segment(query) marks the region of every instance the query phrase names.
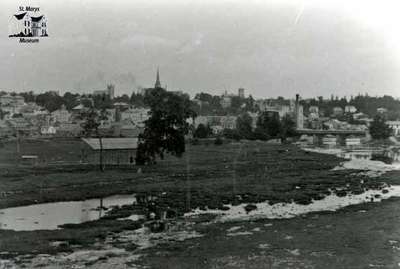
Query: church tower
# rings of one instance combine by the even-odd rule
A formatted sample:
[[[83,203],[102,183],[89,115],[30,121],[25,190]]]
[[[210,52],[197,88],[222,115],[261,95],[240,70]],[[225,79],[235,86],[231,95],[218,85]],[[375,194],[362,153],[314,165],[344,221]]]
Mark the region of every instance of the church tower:
[[[161,88],[161,84],[159,74],[159,68],[157,68],[157,73],[156,77],[155,88]]]

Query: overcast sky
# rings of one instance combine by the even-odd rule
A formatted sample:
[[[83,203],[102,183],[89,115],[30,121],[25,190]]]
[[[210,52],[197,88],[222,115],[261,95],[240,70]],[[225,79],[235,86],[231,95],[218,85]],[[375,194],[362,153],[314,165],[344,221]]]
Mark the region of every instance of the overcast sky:
[[[371,95],[390,94],[400,98],[400,17],[398,13],[400,6],[396,1],[321,0],[203,1],[130,1],[116,0],[108,1],[80,0],[64,1],[58,0],[24,1],[0,0],[0,89],[21,91],[26,90],[42,91],[51,90],[82,92],[90,92],[96,89],[104,89],[108,82],[116,84],[116,94],[130,93],[139,86],[146,87],[154,85],[156,69],[159,65],[162,84],[173,90],[182,90],[192,94],[202,91],[219,94],[226,90],[236,93],[239,87],[244,87],[246,91],[256,97],[294,96],[297,92],[306,97],[335,94],[341,96],[367,92]],[[17,38],[8,38],[10,20],[20,5],[40,6],[41,12],[48,17],[48,38],[41,38],[38,44],[20,44]]]

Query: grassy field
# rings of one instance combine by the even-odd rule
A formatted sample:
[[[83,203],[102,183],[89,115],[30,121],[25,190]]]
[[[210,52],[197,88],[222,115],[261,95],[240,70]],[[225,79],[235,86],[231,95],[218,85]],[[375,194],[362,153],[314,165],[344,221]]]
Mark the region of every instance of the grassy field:
[[[222,203],[235,202],[235,198],[238,194],[248,202],[269,200],[271,203],[294,200],[301,203],[309,203],[311,199],[319,199],[330,189],[341,188],[348,184],[349,191],[360,191],[364,186],[377,185],[376,180],[365,179],[363,186],[359,184],[360,179],[355,177],[348,171],[329,171],[342,160],[333,156],[305,152],[292,145],[270,145],[254,142],[220,145],[222,146],[208,145],[188,146],[187,153],[181,158],[169,157],[156,165],[141,167],[142,172],[138,174],[138,167],[120,167],[100,172],[96,166],[79,165],[80,140],[66,141],[62,140],[60,144],[56,141],[30,141],[21,145],[21,151],[42,156],[48,155],[57,160],[68,160],[68,164],[32,167],[26,166],[17,167],[13,162],[14,154],[12,154],[13,145],[6,145],[2,155],[4,168],[0,172],[0,189],[3,194],[0,198],[0,208],[44,202],[78,200],[120,193],[140,193],[157,195],[166,192],[164,202],[170,206],[177,207],[180,211],[203,206],[220,207]]]
[[[157,196],[157,207],[161,210],[169,207],[181,214],[195,208],[223,208],[223,204],[232,203],[253,203],[268,200],[272,203],[294,201],[304,204],[310,203],[312,199],[321,199],[331,190],[341,195],[348,193],[360,193],[366,188],[379,188],[382,182],[397,183],[398,173],[387,173],[384,177],[372,179],[364,176],[356,176],[354,171],[344,170],[332,171],[342,160],[334,156],[305,152],[292,145],[270,145],[265,143],[249,142],[225,144],[220,146],[212,145],[188,145],[187,152],[182,158],[169,157],[156,165],[141,167],[140,174],[137,167],[120,167],[100,172],[97,167],[83,165],[79,165],[80,140],[56,140],[38,141],[32,140],[21,143],[21,152],[43,156],[48,160],[67,160],[69,163],[60,163],[49,166],[15,166],[15,146],[12,142],[4,145],[0,159],[3,167],[0,171],[0,208],[56,201],[82,200],[88,198],[109,196],[113,194],[132,193]],[[34,249],[44,253],[53,253],[64,249],[48,246],[51,241],[67,241],[73,244],[88,245],[97,240],[103,240],[106,233],[137,227],[137,222],[112,220],[95,221],[89,225],[85,224],[54,231],[16,232],[0,230],[0,251],[8,251],[14,254],[31,253]],[[138,209],[128,208],[114,212],[115,216],[128,215]]]

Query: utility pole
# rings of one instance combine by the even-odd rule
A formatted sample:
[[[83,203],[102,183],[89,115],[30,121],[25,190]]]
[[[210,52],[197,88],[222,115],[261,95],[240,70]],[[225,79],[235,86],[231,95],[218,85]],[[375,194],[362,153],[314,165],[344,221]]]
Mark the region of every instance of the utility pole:
[[[104,172],[103,161],[103,147],[102,138],[99,134],[100,153],[99,160],[100,165],[100,169],[103,173]]]
[[[17,127],[16,130],[16,165],[18,165],[20,154],[20,140],[19,131]]]

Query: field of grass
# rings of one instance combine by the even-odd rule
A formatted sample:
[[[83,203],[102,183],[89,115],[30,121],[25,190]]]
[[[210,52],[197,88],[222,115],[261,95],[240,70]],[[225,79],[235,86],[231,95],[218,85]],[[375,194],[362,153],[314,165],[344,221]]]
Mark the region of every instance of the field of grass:
[[[307,203],[312,199],[319,199],[331,189],[349,184],[349,191],[358,191],[361,187],[358,178],[351,176],[349,171],[329,171],[342,160],[333,156],[305,152],[292,145],[269,145],[264,143],[248,142],[247,143],[227,144],[219,146],[211,145],[188,145],[187,152],[182,158],[169,157],[156,165],[142,167],[138,174],[138,167],[118,167],[101,172],[94,166],[69,163],[70,164],[32,167],[12,165],[13,154],[8,145],[4,147],[6,153],[1,155],[5,164],[11,164],[0,170],[0,189],[3,194],[0,198],[0,208],[54,201],[82,200],[87,198],[100,197],[120,193],[138,193],[158,195],[162,193],[166,193],[160,201],[177,208],[181,211],[207,205],[218,208],[223,203],[234,202],[238,194],[248,202],[269,200],[271,203],[294,200],[301,203]],[[55,141],[31,141],[20,148],[30,154],[44,155],[48,154],[55,159],[67,159],[72,160],[74,156],[79,156],[80,140],[63,141],[59,144]],[[366,179],[364,185],[375,185],[376,181]]]
[[[357,171],[342,170],[332,171],[342,160],[334,156],[305,152],[293,145],[274,145],[258,142],[245,142],[220,145],[187,145],[187,151],[182,158],[168,157],[155,165],[141,167],[139,172],[137,167],[117,167],[100,172],[97,166],[79,165],[76,158],[80,151],[80,140],[31,141],[21,144],[21,152],[43,156],[47,159],[67,160],[68,164],[56,164],[49,166],[16,166],[14,160],[15,144],[11,143],[3,145],[0,160],[3,167],[0,171],[0,208],[57,201],[83,200],[88,198],[103,197],[115,194],[132,193],[157,196],[156,206],[161,210],[171,208],[180,215],[195,208],[223,208],[223,204],[232,203],[253,203],[267,200],[271,203],[295,201],[302,204],[310,203],[312,199],[321,199],[331,191],[344,195],[348,193],[359,193],[368,188],[379,188],[383,182],[397,183],[398,173],[388,173],[384,177],[373,179],[353,174]],[[64,240],[71,243],[78,242],[84,245],[97,240],[103,240],[105,234],[122,230],[137,224],[115,220],[101,220],[93,222],[90,226],[84,224],[55,231],[13,232],[0,230],[0,251],[11,251],[15,254],[29,253],[38,248],[43,253],[62,251],[48,245],[50,241]],[[136,209],[127,207],[123,211],[122,215],[128,215]],[[120,215],[121,211],[116,210],[115,215]]]

